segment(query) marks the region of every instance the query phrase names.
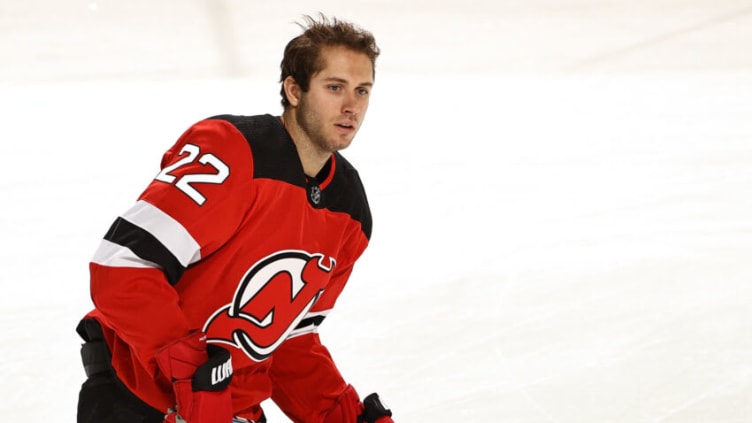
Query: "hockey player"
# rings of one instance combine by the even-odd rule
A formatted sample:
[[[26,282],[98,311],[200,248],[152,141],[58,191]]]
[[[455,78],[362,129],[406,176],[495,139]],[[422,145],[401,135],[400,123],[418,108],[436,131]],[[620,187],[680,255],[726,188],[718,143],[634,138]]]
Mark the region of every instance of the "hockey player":
[[[372,35],[350,23],[322,16],[319,20],[307,17],[302,33],[287,44],[281,66],[282,115],[240,116],[223,115],[203,120],[190,127],[163,156],[161,170],[132,207],[114,221],[90,263],[90,289],[95,308],[82,319],[76,331],[83,337],[82,356],[87,377],[79,392],[78,423],[145,422],[229,423],[233,421],[265,422],[260,403],[270,397],[291,420],[302,423],[392,423],[391,414],[373,393],[364,399],[344,380],[316,331],[334,305],[371,235],[371,213],[357,170],[338,151],[349,146],[365,117],[375,76],[374,66],[379,50]]]

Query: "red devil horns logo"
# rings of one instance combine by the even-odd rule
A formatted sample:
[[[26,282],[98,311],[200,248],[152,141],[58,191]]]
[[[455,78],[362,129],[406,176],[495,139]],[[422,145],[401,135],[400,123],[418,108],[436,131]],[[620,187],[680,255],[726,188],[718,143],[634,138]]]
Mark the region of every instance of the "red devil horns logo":
[[[302,251],[291,250],[279,252],[260,261],[250,268],[243,278],[236,292],[232,303],[217,310],[207,321],[203,330],[208,334],[208,341],[227,344],[243,350],[249,357],[256,361],[263,361],[286,339],[289,334],[300,322],[316,301],[330,278],[330,274],[335,264],[335,260],[320,253],[312,254]]]

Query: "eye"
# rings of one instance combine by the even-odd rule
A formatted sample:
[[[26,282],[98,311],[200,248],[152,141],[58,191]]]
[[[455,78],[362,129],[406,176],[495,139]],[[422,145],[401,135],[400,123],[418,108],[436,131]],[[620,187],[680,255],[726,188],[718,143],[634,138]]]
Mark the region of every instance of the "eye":
[[[369,94],[369,91],[367,89],[363,88],[359,88],[357,91],[358,94],[364,96]]]
[[[327,88],[331,91],[336,92],[341,90],[341,86],[339,85],[329,85]]]

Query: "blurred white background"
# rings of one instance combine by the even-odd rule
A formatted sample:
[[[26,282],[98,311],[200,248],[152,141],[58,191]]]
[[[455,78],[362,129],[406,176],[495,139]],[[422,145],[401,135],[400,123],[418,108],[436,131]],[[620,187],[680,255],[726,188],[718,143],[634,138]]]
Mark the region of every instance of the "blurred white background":
[[[161,155],[191,123],[210,115],[279,113],[278,66],[285,43],[299,32],[300,16],[321,12],[355,22],[374,32],[382,49],[369,117],[346,156],[361,170],[375,217],[373,241],[335,310],[320,331],[344,373],[362,394],[378,390],[394,410],[396,423],[459,420],[477,422],[752,422],[752,100],[752,6],[748,1],[670,0],[390,1],[102,1],[0,0],[0,114],[2,121],[0,243],[2,332],[6,338],[0,346],[0,415],[3,421],[74,421],[78,387],[83,380],[74,325],[89,308],[87,262],[113,218],[129,207],[157,171]],[[271,423],[288,421],[270,404],[266,404]]]

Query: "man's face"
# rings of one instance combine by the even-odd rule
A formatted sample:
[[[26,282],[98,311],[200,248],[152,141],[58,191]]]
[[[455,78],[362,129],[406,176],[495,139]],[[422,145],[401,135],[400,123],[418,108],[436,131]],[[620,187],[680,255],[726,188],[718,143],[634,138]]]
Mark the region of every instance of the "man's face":
[[[300,101],[296,110],[296,118],[301,128],[306,134],[314,147],[321,152],[331,153],[348,147],[359,129],[368,108],[370,94],[373,84],[373,67],[367,55],[341,47],[327,47],[322,50],[322,55],[325,65],[323,70],[313,75],[311,79],[308,92],[301,93]]]

